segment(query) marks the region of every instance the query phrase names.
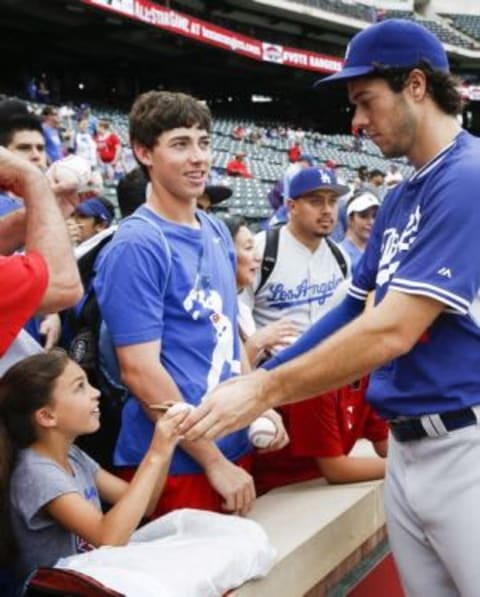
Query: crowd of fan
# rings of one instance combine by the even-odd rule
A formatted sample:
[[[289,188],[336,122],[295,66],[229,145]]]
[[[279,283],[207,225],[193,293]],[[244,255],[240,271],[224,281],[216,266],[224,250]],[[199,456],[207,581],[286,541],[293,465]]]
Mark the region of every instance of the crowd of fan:
[[[39,567],[53,566],[58,558],[106,544],[124,545],[141,521],[184,507],[246,515],[258,495],[280,485],[323,476],[332,483],[382,478],[388,427],[364,401],[367,377],[326,396],[262,414],[275,425],[275,437],[267,450],[254,450],[245,429],[215,442],[181,442],[180,427],[185,411],[163,415],[156,407],[182,401],[195,406],[219,382],[262,365],[295,340],[345,295],[346,282],[366,245],[385,186],[385,172],[360,168],[351,186],[336,175],[336,163],[303,152],[304,130],[271,130],[288,141],[288,167],[269,198],[275,212],[255,237],[243,217],[226,213],[215,216],[208,213],[231,195],[228,176],[250,177],[242,152],[223,171],[209,174],[211,116],[207,106],[187,95],[152,91],[138,97],[130,113],[130,138],[139,166],[135,166],[109,122],[96,118],[89,108],[43,106],[38,116],[17,99],[0,102],[0,214],[3,317],[0,344],[0,387],[2,528],[10,529],[1,542],[0,559],[23,581]],[[98,182],[85,191],[49,176],[47,168],[71,152],[84,158],[106,189],[114,183],[121,218],[118,227],[114,204],[100,194]],[[379,457],[357,458],[348,455],[361,436],[371,440]],[[393,167],[386,184],[399,183],[401,174]],[[236,139],[255,131],[234,130]],[[260,143],[263,136],[258,130],[251,143]],[[114,505],[103,512],[100,502]]]

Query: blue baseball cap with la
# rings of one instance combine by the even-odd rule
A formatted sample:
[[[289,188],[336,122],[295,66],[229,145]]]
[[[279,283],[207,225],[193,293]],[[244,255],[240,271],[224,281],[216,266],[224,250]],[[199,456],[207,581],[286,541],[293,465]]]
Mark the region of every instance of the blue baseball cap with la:
[[[442,44],[434,34],[421,25],[412,21],[401,19],[389,19],[368,27],[354,36],[348,45],[342,70],[316,82],[315,87],[330,83],[343,82],[370,74],[378,67],[403,68],[415,67],[422,62],[426,63],[434,70],[449,72],[449,65],[447,56]]]
[[[291,199],[295,199],[318,190],[329,190],[333,191],[340,196],[349,192],[349,187],[338,183],[335,173],[331,170],[322,168],[311,167],[300,170],[291,180],[289,188],[289,194]]]

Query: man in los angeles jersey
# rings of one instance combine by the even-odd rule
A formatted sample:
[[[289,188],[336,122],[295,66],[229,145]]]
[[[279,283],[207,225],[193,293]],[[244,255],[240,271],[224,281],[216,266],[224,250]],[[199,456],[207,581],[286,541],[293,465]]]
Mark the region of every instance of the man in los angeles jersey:
[[[283,318],[290,319],[301,333],[326,313],[343,298],[341,284],[350,274],[349,268],[343,273],[339,263],[325,237],[329,236],[337,221],[338,197],[348,192],[348,187],[338,183],[334,171],[312,167],[301,169],[292,179],[290,185],[290,197],[287,201],[289,219],[287,224],[279,228],[278,245],[274,263],[267,279],[263,280],[260,268],[253,284],[242,293],[241,298],[251,309],[257,329]],[[261,260],[265,257],[267,233],[263,231],[255,235],[255,250]],[[349,265],[347,254],[342,252],[345,265]]]
[[[271,371],[261,370],[215,389],[197,412],[184,422],[189,437],[217,437],[251,421],[266,407],[301,400],[348,382],[372,370],[368,396],[371,403],[391,424],[392,437],[389,447],[386,487],[386,503],[389,537],[408,597],[478,595],[480,584],[480,518],[477,505],[480,501],[480,435],[477,421],[480,411],[480,262],[476,257],[480,248],[480,202],[480,141],[461,129],[456,116],[463,109],[457,81],[450,75],[447,56],[438,38],[417,23],[401,20],[389,20],[370,26],[355,36],[349,46],[343,69],[321,82],[346,82],[354,111],[353,126],[363,130],[388,158],[407,156],[416,172],[388,193],[377,215],[368,246],[357,267],[346,299],[268,366],[273,367],[312,348],[310,352]],[[362,311],[368,291],[375,290],[375,307]]]

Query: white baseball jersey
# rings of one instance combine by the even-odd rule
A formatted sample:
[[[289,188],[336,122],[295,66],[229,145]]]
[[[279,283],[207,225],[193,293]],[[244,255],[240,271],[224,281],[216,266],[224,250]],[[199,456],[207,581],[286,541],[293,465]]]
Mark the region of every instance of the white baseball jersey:
[[[278,250],[276,262],[269,278],[255,296],[255,292],[260,282],[260,270],[253,286],[246,289],[240,298],[251,308],[256,325],[262,327],[283,317],[288,317],[298,328],[302,332],[340,302],[345,295],[347,289],[342,272],[335,257],[323,239],[317,249],[313,252],[293,236],[287,227],[281,227],[280,232]],[[259,256],[263,257],[267,233],[263,231],[255,236],[255,246]],[[344,259],[350,264],[348,256]]]

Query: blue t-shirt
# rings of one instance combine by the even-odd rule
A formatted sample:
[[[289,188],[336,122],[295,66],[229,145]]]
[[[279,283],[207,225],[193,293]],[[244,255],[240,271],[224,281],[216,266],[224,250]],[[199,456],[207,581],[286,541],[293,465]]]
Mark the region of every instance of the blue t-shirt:
[[[346,237],[338,244],[347,252],[350,258],[352,273],[353,273],[363,253],[351,240],[350,238]]]
[[[0,191],[0,216],[4,216],[23,207],[24,205],[22,201],[18,199],[2,193]]]
[[[351,296],[364,301],[368,291],[375,288],[376,303],[382,300],[388,290],[431,297],[445,304],[446,309],[434,322],[411,351],[376,370],[370,380],[368,397],[373,406],[386,418],[440,413],[480,403],[480,247],[480,141],[463,130],[451,144],[407,181],[400,184],[388,194],[378,213],[367,248],[356,269],[349,292]]]
[[[62,158],[63,153],[62,150],[62,144],[60,136],[58,129],[51,127],[44,123],[42,126],[44,134],[46,145],[46,152],[49,159],[50,163],[52,163]]]
[[[161,363],[174,380],[186,402],[197,406],[204,395],[220,382],[240,373],[240,345],[237,322],[237,308],[233,244],[224,224],[199,211],[197,216],[201,224],[200,230],[166,221],[143,205],[131,218],[125,220],[102,255],[94,284],[102,315],[114,345],[123,346],[161,340]],[[135,466],[140,462],[149,446],[153,432],[153,424],[134,397],[130,396],[123,410],[122,423],[114,457],[117,466]],[[246,430],[241,430],[217,441],[217,445],[229,460],[235,461],[250,450]],[[199,472],[203,469],[179,447],[175,452],[170,473],[175,474]]]

